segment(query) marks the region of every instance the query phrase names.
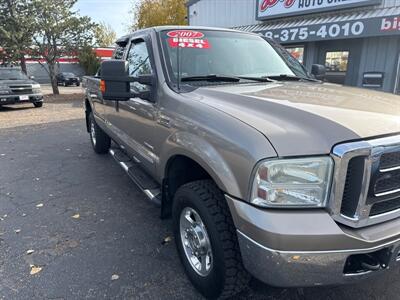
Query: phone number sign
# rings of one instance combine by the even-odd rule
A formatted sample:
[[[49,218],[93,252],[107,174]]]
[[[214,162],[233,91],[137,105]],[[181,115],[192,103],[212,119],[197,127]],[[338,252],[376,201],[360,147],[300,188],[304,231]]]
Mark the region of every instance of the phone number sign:
[[[257,0],[257,10],[256,15],[258,20],[262,20],[294,15],[300,15],[324,11],[328,11],[355,7],[372,5],[379,4],[382,0]]]
[[[394,16],[390,17],[384,17],[350,21],[344,21],[332,23],[310,25],[269,30],[260,31],[256,32],[265,36],[265,37],[273,39],[281,43],[291,43],[315,41],[326,40],[352,38],[378,36],[400,34],[400,16]]]

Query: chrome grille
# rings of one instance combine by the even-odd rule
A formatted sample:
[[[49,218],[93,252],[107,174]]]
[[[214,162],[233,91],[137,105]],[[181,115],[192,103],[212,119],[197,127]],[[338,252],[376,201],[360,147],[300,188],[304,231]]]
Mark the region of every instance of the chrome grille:
[[[380,162],[380,166],[381,170],[389,169],[395,167],[400,166],[400,152],[393,152],[389,153],[384,153],[381,157]]]
[[[356,227],[362,227],[386,221],[395,218],[400,217],[400,135],[372,140],[342,144],[333,148],[332,156],[335,161],[335,172],[330,205],[330,211],[335,220],[349,226]]]
[[[32,85],[11,85],[10,88],[13,94],[23,95],[28,94],[32,94]]]

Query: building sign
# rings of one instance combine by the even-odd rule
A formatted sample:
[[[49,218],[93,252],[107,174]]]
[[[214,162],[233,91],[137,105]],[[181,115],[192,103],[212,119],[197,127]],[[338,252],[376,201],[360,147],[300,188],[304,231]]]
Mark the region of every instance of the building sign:
[[[310,13],[348,8],[378,4],[382,1],[380,0],[257,0],[257,7],[256,16],[257,20],[262,20],[282,17],[284,16],[308,14]]]
[[[400,14],[399,16],[381,17],[348,21],[343,21],[331,23],[317,24],[269,30],[255,31],[269,38],[273,39],[282,44],[315,41],[340,39],[366,37],[391,35],[400,34]]]

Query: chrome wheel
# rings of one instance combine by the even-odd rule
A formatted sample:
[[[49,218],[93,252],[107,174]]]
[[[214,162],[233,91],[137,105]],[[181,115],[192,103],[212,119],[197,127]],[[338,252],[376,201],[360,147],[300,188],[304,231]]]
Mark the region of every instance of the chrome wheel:
[[[96,146],[96,131],[94,122],[92,120],[90,127],[90,134],[93,145]]]
[[[182,210],[180,217],[180,234],[181,240],[185,254],[192,268],[201,276],[207,276],[210,272],[213,266],[213,260],[211,244],[205,225],[197,212],[191,208],[187,207]]]

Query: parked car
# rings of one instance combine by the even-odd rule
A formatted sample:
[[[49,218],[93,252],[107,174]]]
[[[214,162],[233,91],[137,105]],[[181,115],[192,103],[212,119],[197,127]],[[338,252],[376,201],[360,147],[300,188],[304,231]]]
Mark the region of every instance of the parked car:
[[[76,75],[74,73],[68,72],[63,72],[58,74],[57,73],[56,79],[57,77],[57,84],[60,85],[66,86],[73,85],[80,86],[80,78]]]
[[[21,71],[21,69],[14,67],[0,67],[0,107],[3,105],[7,105],[20,104],[30,102],[36,107],[42,107],[43,103],[43,93],[42,95],[40,84],[32,80],[34,77],[29,77]]]
[[[150,200],[160,205],[162,218],[172,217],[173,231],[178,253],[188,277],[197,289],[207,298],[228,297],[239,292],[247,285],[249,274],[272,286],[297,287],[344,284],[384,273],[386,269],[398,267],[400,258],[400,99],[396,95],[327,83],[314,79],[323,77],[325,66],[313,65],[311,76],[300,63],[272,41],[254,34],[224,29],[167,26],[141,30],[118,40],[114,59],[102,62],[100,73],[94,77],[87,77],[85,107],[87,129],[95,152],[101,154],[110,153]]]

